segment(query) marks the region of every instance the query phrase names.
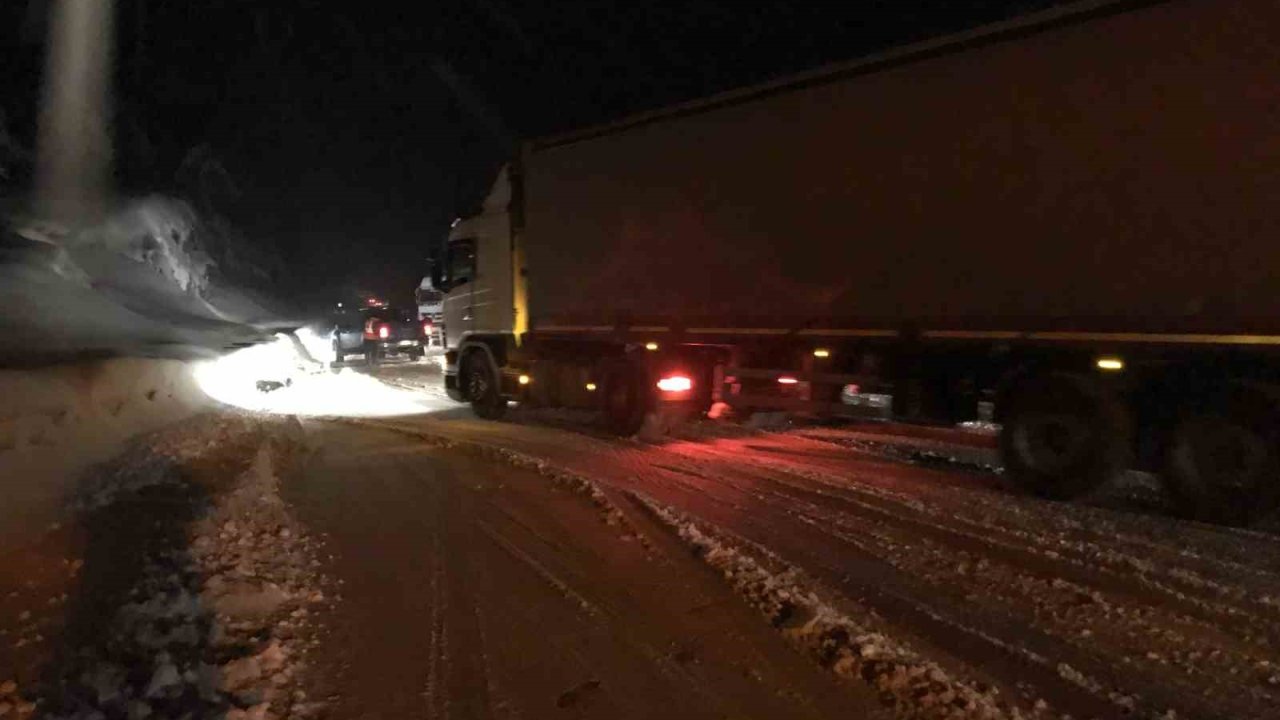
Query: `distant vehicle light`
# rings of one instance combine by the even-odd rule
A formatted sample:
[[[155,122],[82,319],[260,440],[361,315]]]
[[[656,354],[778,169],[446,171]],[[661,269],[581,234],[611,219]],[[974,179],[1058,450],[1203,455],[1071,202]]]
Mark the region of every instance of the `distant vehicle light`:
[[[784,385],[795,385],[799,382],[797,378],[790,376],[781,376],[777,378],[777,383]]]
[[[585,389],[590,392],[593,392],[597,390],[597,385],[594,383],[586,383]]]
[[[523,386],[524,385],[529,385],[532,380],[530,376],[522,374],[518,378],[518,383]]]
[[[385,339],[389,338],[390,334],[390,327],[385,324],[379,326],[377,331],[379,339]]]
[[[842,393],[846,395],[856,395],[860,394],[861,390],[859,385],[855,384],[847,384],[842,388]]]
[[[817,358],[829,358],[831,354],[830,350],[822,348],[813,350],[813,356]]]
[[[658,390],[670,393],[686,392],[692,389],[692,381],[689,377],[681,375],[672,375],[661,378],[657,383]]]
[[[1124,361],[1117,357],[1103,357],[1096,360],[1096,366],[1099,370],[1114,372],[1123,370],[1125,366]]]
[[[649,342],[645,344],[645,349],[648,351],[658,351],[659,347],[658,343],[654,342]]]
[[[423,321],[422,326],[423,332],[427,335],[431,335],[433,331],[433,325],[431,321]]]

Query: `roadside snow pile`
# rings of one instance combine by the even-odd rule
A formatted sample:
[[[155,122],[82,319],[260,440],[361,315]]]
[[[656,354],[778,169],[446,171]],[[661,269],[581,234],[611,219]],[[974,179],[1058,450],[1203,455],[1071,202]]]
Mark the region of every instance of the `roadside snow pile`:
[[[221,690],[236,704],[226,718],[312,717],[324,708],[322,703],[310,702],[300,686],[300,673],[305,667],[304,655],[317,644],[312,614],[326,599],[319,573],[319,542],[308,537],[281,497],[270,446],[261,449],[252,467],[240,479],[235,488],[217,501],[211,512],[195,523],[190,551],[204,579],[201,596],[216,618],[210,638],[221,659]]]
[[[238,475],[218,478],[215,467],[201,472],[191,464],[212,448],[223,448],[229,437],[191,435],[160,447],[140,448],[79,503],[88,530],[86,579],[73,603],[89,608],[83,617],[71,617],[64,640],[69,645],[47,674],[55,680],[39,689],[41,717],[82,720],[173,718],[229,720],[314,717],[324,706],[309,701],[301,686],[304,657],[317,642],[312,613],[326,599],[319,570],[318,545],[291,516],[278,491],[277,463],[286,456],[290,441],[265,423],[242,420],[254,433],[235,433],[240,456],[254,458]],[[253,437],[253,446],[243,447],[245,437]]]
[[[873,616],[868,615],[869,622],[856,621],[819,596],[817,583],[763,548],[752,546],[751,553],[743,549],[749,542],[722,537],[672,509],[638,493],[632,495],[672,529],[710,565],[720,571],[729,583],[793,644],[839,676],[868,683],[880,692],[882,701],[900,718],[988,720],[1049,717],[1047,708],[1039,706],[1028,713],[999,698],[999,690],[958,678],[875,627]]]
[[[196,383],[212,399],[233,407],[276,414],[316,416],[377,417],[421,414],[439,409],[440,401],[416,391],[393,387],[372,377],[349,368],[333,371],[327,370],[316,356],[327,345],[304,327],[294,336],[282,333],[277,335],[275,341],[242,349],[217,359],[199,363],[194,372]]]
[[[86,469],[119,453],[129,438],[186,419],[208,404],[208,400],[196,385],[186,364],[175,361],[134,358],[113,358],[45,367],[0,370],[0,396],[5,399],[0,411],[0,473],[4,486],[4,496],[0,503],[0,546],[15,546],[58,519],[63,500]]]

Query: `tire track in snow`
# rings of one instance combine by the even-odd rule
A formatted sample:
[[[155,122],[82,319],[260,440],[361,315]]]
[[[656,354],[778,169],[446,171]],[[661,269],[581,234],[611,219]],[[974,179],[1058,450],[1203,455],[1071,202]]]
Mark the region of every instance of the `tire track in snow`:
[[[677,508],[780,551],[851,597],[861,597],[891,583],[907,589],[897,596],[887,595],[876,605],[898,621],[896,632],[935,638],[928,646],[961,662],[990,659],[967,650],[966,643],[1007,654],[1021,649],[1020,631],[1044,634],[1024,618],[1005,621],[1005,630],[992,634],[990,617],[972,618],[952,606],[929,616],[938,607],[933,586],[912,581],[921,566],[905,566],[874,586],[844,581],[849,572],[823,554],[839,558],[853,553],[845,545],[851,536],[864,543],[858,554],[873,558],[892,551],[887,543],[921,534],[933,545],[918,540],[900,548],[930,562],[993,554],[1016,578],[1058,578],[1076,571],[1086,587],[1100,587],[1129,608],[1162,607],[1180,594],[1192,602],[1206,599],[1222,606],[1202,614],[1207,625],[1219,625],[1231,607],[1193,563],[1155,536],[1149,542],[1180,562],[1174,567],[1153,567],[1156,578],[1138,576],[1138,597],[1131,594],[1129,560],[1140,562],[1141,545],[1122,547],[1096,568],[1088,566],[1101,533],[1087,534],[1072,545],[1062,539],[1069,533],[1087,532],[1087,520],[1106,513],[1088,508],[1054,505],[979,489],[957,482],[935,487],[929,480],[936,471],[912,470],[905,480],[888,489],[854,459],[837,459],[829,453],[782,454],[747,451],[734,442],[672,443],[659,448],[573,437],[569,448],[560,431],[496,425],[478,430],[490,445],[509,447],[610,487],[646,492]],[[1055,705],[1078,708],[1116,693],[1128,681],[1104,683],[1091,676],[1122,674],[1123,668],[1106,664],[1119,659],[1106,656],[1094,664],[1087,658],[1053,668],[1054,675],[1030,683],[1035,691],[1057,684]],[[1141,712],[1159,714],[1162,705],[1203,717],[1217,716],[1182,687],[1166,692],[1145,687],[1160,680],[1160,668],[1141,673]],[[1031,654],[1048,659],[1073,658],[1080,652],[1053,635],[1044,635],[1047,651],[1033,650]],[[1246,602],[1239,610],[1247,625],[1265,623],[1266,602]],[[1016,685],[1020,666],[996,663],[991,671]],[[858,523],[878,522],[888,534],[875,539],[858,531]],[[468,437],[473,427],[453,427],[442,431],[454,437]],[[1266,570],[1244,567],[1247,581],[1266,577]],[[1249,705],[1231,705],[1240,717],[1250,715]],[[855,473],[839,472],[841,463],[857,466]],[[1215,540],[1205,552],[1204,563],[1210,563]],[[1137,528],[1145,530],[1153,524],[1138,518]],[[1141,584],[1148,579],[1159,583],[1155,589]],[[1102,716],[1122,709],[1110,704]],[[1066,516],[1064,523],[1051,522],[1056,515]],[[903,620],[902,612],[915,613],[910,621]],[[1082,673],[1094,666],[1107,672]],[[859,572],[875,573],[858,563]],[[900,610],[913,602],[916,610]]]
[[[853,483],[848,477],[766,459],[745,459],[734,453],[717,454],[716,463],[731,466],[755,465],[817,484],[813,488],[796,487],[797,492],[814,494],[823,501],[841,504],[850,509],[887,515],[917,531],[930,533],[943,542],[972,550],[980,550],[1003,560],[1054,574],[1063,574],[1072,580],[1153,604],[1168,603],[1176,606],[1179,611],[1206,621],[1224,622],[1235,630],[1266,638],[1270,643],[1280,644],[1280,608],[1265,599],[1280,595],[1280,580],[1265,571],[1240,572],[1227,580],[1231,585],[1205,578],[1199,571],[1185,568],[1166,568],[1162,577],[1155,577],[1158,565],[1117,549],[1079,540],[1069,541],[1048,532],[1033,533],[1007,525],[979,522],[911,500],[904,501]]]
[[[1178,685],[1186,698],[1206,691],[1209,683],[1216,683],[1216,696],[1222,707],[1235,707],[1236,716],[1249,716],[1250,708],[1269,707],[1277,698],[1266,685],[1241,686],[1241,681],[1256,674],[1266,679],[1276,658],[1267,634],[1258,629],[1272,627],[1263,619],[1253,618],[1255,625],[1226,622],[1222,609],[1193,604],[1195,620],[1168,609],[1169,598],[1126,584],[1117,592],[1116,577],[1096,578],[1083,567],[1064,573],[1065,566],[1016,548],[990,544],[978,535],[919,521],[909,515],[839,497],[731,465],[730,459],[721,458],[716,467],[724,479],[738,472],[764,483],[779,483],[785,490],[767,496],[779,498],[792,515],[855,546],[866,555],[884,558],[907,577],[925,579],[945,594],[949,588],[975,585],[975,576],[960,569],[977,563],[983,566],[987,593],[979,596],[984,604],[1001,602],[1008,611],[1024,617],[1024,622],[1076,648],[1077,659],[1070,663],[1075,669],[1090,668],[1094,676],[1108,676],[1108,663],[1120,658],[1126,664],[1125,681],[1113,683],[1113,688]],[[1169,674],[1168,662],[1178,664],[1200,684],[1190,686],[1182,673]],[[1073,603],[1069,597],[1074,592],[1090,600],[1085,604]],[[1073,591],[1062,575],[1085,585]],[[1236,636],[1236,629],[1252,634],[1252,640]],[[1116,597],[1108,598],[1089,586],[1102,588]],[[1178,695],[1156,692],[1172,703]],[[1063,612],[1028,613],[1046,608]],[[998,575],[1004,582],[991,582]]]
[[[395,434],[364,431],[349,437],[336,429],[329,437],[311,505],[342,525],[356,521],[356,529],[335,533],[351,554],[367,553],[359,543],[373,540],[382,556],[395,542],[391,565],[378,571],[379,588],[363,593],[364,612],[379,616],[396,566],[407,583],[403,597],[386,597],[387,612],[435,605],[442,615],[435,657],[421,653],[422,672],[415,672],[415,697],[438,698],[423,709],[433,717],[544,717],[559,715],[622,719],[666,716],[688,718],[750,717],[767,718],[882,717],[877,705],[857,688],[835,682],[784,646],[681,546],[673,552],[665,536],[635,527],[636,513],[620,511],[610,497],[615,491],[518,451],[470,446],[446,439],[426,443],[465,452],[444,452],[417,442],[419,435],[401,427]],[[439,527],[436,543],[412,542],[415,525]],[[380,557],[354,558],[345,565],[361,578],[361,565],[384,560]],[[429,555],[439,568],[423,567],[417,554]],[[393,645],[414,645],[414,638],[388,638]],[[452,469],[433,475],[428,468],[443,463]],[[365,453],[354,458],[346,445],[358,445]],[[333,493],[351,508],[334,509]],[[360,468],[359,482],[350,482],[350,468]],[[388,482],[377,480],[394,463]],[[584,612],[583,600],[597,611]]]

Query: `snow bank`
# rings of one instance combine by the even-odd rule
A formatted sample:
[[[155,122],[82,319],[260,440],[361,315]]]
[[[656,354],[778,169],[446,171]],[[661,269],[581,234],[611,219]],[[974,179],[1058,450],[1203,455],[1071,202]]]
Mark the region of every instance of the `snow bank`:
[[[61,502],[87,468],[116,454],[126,439],[190,416],[208,405],[208,400],[196,385],[186,362],[148,359],[108,359],[33,369],[0,370],[0,495],[0,547],[21,546],[21,539],[57,520]]]
[[[163,717],[217,720],[236,718],[311,718],[324,709],[302,690],[305,657],[319,642],[314,613],[332,603],[319,570],[321,545],[294,518],[279,493],[279,475],[297,456],[298,422],[275,423],[245,416],[222,416],[214,427],[201,420],[155,433],[113,462],[77,495],[77,521],[88,533],[80,588],[66,626],[88,629],[62,635],[72,646],[55,653],[36,681],[9,688],[21,720],[35,701],[38,716],[66,720]]]
[[[71,246],[75,254],[88,255],[85,251],[91,246],[117,257],[149,268],[151,272],[182,290],[198,292],[205,289],[212,260],[196,243],[194,232],[198,222],[195,212],[185,203],[165,197],[154,197],[133,203],[109,219],[100,227],[76,237]]]
[[[153,195],[127,203],[98,225],[72,229],[28,219],[0,217],[0,303],[7,309],[0,317],[0,361],[10,363],[30,362],[32,357],[64,359],[93,351],[127,356],[206,357],[230,346],[267,340],[275,329],[296,327],[302,324],[278,298],[279,263],[259,253],[239,251],[252,246],[219,219],[201,216],[182,200]]]
[[[837,675],[872,685],[899,718],[990,720],[1041,717],[1048,707],[1038,706],[1027,713],[1000,696],[996,689],[965,679],[926,659],[899,639],[894,638],[867,612],[856,618],[840,610],[816,582],[768,551],[739,539],[727,537],[648,497],[633,492],[633,496],[670,527],[710,565],[720,571],[731,586],[799,648]]]
[[[323,709],[323,704],[309,700],[301,686],[306,654],[318,644],[313,614],[328,599],[322,586],[327,581],[319,574],[321,544],[294,517],[279,494],[278,454],[269,444],[261,449],[253,465],[192,529],[191,553],[204,580],[201,596],[216,616],[212,631],[215,648],[222,649],[221,682],[218,690],[232,701],[226,718],[310,717]]]
[[[453,403],[413,390],[391,386],[369,375],[350,368],[330,368],[327,363],[334,357],[329,339],[304,328],[293,334],[279,333],[274,341],[242,349],[213,360],[199,362],[195,369],[195,379],[207,395],[222,403],[238,408],[268,413],[309,416],[375,417],[414,415],[455,407]]]

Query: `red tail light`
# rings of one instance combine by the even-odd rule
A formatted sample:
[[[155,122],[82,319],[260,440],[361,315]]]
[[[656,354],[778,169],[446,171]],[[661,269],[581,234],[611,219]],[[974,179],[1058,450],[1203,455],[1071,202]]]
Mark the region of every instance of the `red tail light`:
[[[664,392],[672,393],[685,392],[691,390],[692,386],[692,381],[689,377],[681,375],[671,375],[662,377],[657,383],[658,389]]]
[[[377,334],[380,339],[385,339],[389,338],[390,334],[390,329],[389,325],[383,324],[378,326]]]
[[[428,336],[432,334],[433,330],[433,326],[432,322],[428,320],[424,320],[422,323],[422,329],[424,334]]]

